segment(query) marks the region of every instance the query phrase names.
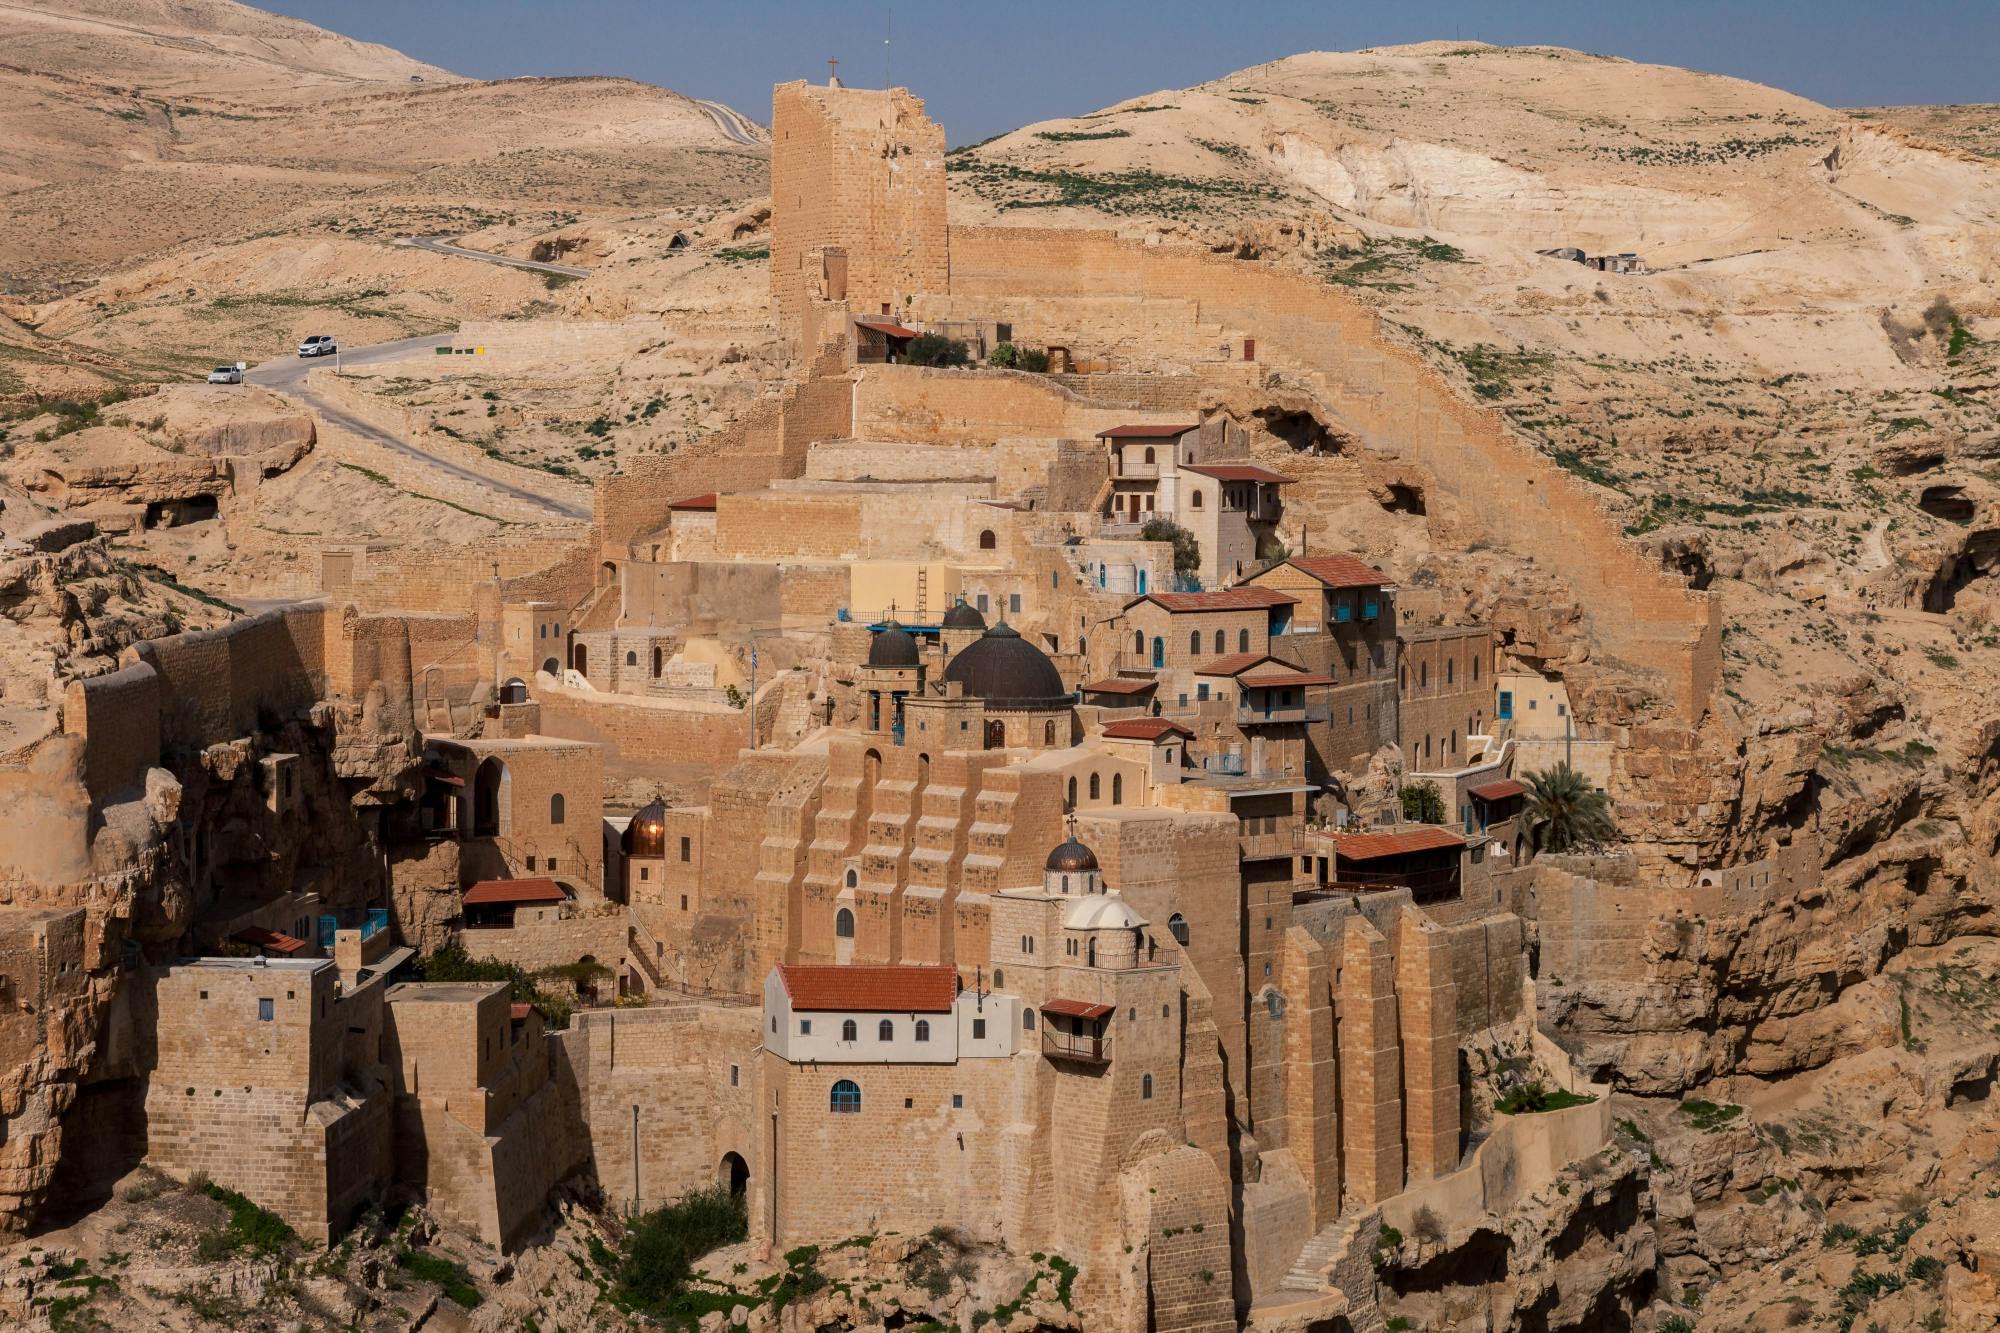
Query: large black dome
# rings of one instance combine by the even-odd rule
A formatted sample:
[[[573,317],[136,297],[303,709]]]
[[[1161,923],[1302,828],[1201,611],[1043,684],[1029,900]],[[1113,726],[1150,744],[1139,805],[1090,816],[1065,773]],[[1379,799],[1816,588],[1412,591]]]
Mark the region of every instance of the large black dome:
[[[919,665],[919,648],[913,635],[892,620],[873,636],[866,665],[870,667],[887,668],[913,667]]]
[[[1047,871],[1068,873],[1098,871],[1100,867],[1094,852],[1072,836],[1050,852],[1045,864]]]
[[[621,837],[621,849],[627,857],[658,858],[665,855],[665,832],[664,821],[667,807],[658,798],[635,812]]]
[[[1060,675],[1050,659],[1002,620],[952,658],[944,673],[944,680],[960,682],[966,696],[979,698],[994,709],[1054,709],[1068,706],[1072,693],[1064,688]]]
[[[952,606],[944,616],[941,623],[944,629],[974,629],[984,631],[987,627],[984,616],[971,604],[962,600]]]

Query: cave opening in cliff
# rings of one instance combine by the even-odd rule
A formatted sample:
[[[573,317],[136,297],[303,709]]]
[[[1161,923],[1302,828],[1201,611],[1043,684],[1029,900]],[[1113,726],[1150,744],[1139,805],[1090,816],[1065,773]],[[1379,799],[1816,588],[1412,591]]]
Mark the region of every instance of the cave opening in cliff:
[[[145,528],[172,527],[219,518],[219,502],[215,496],[203,494],[179,499],[148,502],[143,521]]]
[[[1957,594],[1976,580],[1991,574],[2000,566],[2000,529],[1988,529],[1969,534],[1965,543],[1957,553],[1946,558],[1937,569],[1923,594],[1923,610],[1933,614],[1946,614],[1955,607]]]
[[[1926,487],[1921,493],[1917,506],[1928,514],[1943,520],[1960,524],[1969,524],[1976,515],[1977,507],[1974,501],[1964,495],[1962,486],[1952,484],[1942,484]]]
[[[1402,483],[1391,483],[1386,487],[1387,497],[1380,503],[1386,512],[1422,516],[1427,513],[1424,491],[1421,487]]]
[[[1267,431],[1297,452],[1321,456],[1333,456],[1345,453],[1344,437],[1309,412],[1267,407],[1256,411],[1254,415]]]

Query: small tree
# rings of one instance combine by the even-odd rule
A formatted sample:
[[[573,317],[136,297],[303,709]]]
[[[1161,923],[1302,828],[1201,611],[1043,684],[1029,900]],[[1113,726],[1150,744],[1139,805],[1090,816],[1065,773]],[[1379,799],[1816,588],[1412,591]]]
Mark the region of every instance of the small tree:
[[[1044,349],[1019,349],[1017,363],[1019,369],[1033,373],[1048,373],[1050,361],[1048,352]]]
[[[1445,807],[1440,789],[1434,781],[1426,779],[1415,783],[1407,783],[1401,786],[1398,793],[1404,817],[1408,821],[1441,825],[1445,820]]]
[[[1003,341],[995,345],[988,354],[988,364],[996,368],[1012,368],[1017,365],[1018,351],[1012,343]]]
[[[1139,533],[1139,540],[1172,542],[1175,573],[1181,575],[1192,574],[1200,567],[1200,551],[1198,541],[1191,532],[1168,519],[1152,517],[1143,524]]]
[[[1591,787],[1587,780],[1566,762],[1525,776],[1527,792],[1523,811],[1538,851],[1560,852],[1607,841],[1615,831],[1606,794]]]
[[[918,366],[947,367],[965,366],[969,363],[970,355],[966,342],[950,339],[937,334],[924,333],[910,341],[905,356],[905,363]]]

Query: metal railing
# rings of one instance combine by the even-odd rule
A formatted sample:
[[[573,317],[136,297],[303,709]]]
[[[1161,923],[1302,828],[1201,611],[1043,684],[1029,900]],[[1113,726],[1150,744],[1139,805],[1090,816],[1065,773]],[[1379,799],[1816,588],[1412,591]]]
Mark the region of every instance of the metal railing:
[[[1113,1038],[1109,1035],[1088,1035],[1061,1031],[1046,1022],[1042,1030],[1042,1049],[1045,1057],[1099,1065],[1108,1065],[1112,1057]]]

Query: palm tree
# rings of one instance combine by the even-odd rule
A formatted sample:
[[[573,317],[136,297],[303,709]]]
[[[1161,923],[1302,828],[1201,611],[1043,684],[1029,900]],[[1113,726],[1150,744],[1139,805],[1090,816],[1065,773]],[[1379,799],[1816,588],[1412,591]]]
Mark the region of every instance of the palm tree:
[[[1538,851],[1561,852],[1608,840],[1615,833],[1607,795],[1591,787],[1585,778],[1566,762],[1549,769],[1524,775],[1528,789],[1523,812]]]

